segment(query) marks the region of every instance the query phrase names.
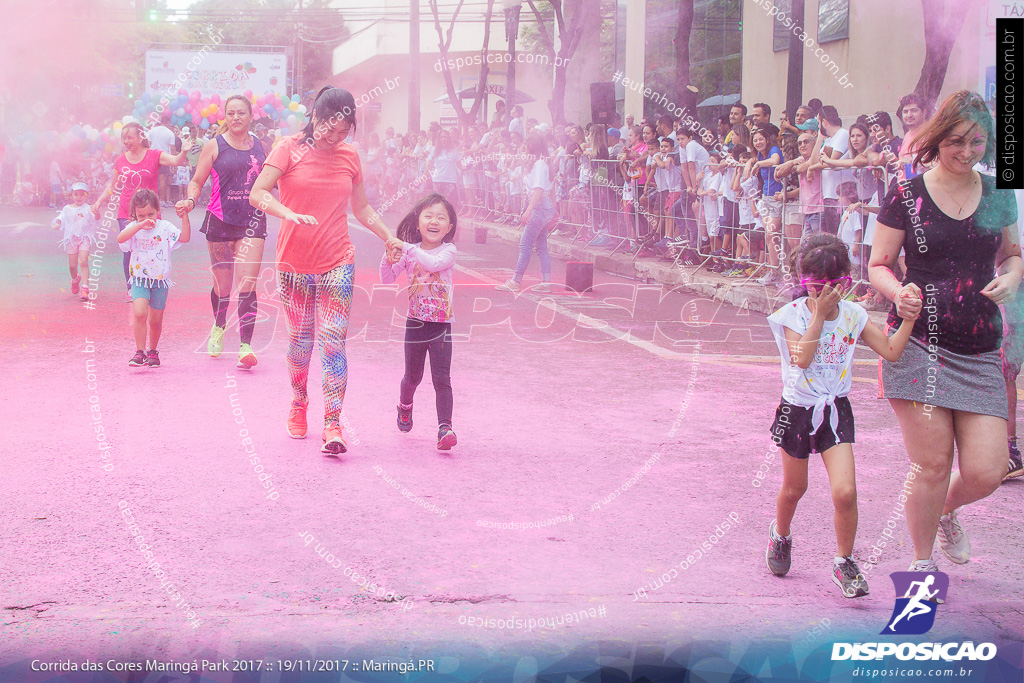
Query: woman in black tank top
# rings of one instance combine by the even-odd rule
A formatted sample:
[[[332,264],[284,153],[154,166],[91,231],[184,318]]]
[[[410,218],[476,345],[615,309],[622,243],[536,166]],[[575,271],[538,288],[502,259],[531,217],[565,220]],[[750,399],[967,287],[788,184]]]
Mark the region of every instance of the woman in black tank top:
[[[220,134],[206,143],[199,158],[195,173],[188,187],[187,198],[176,204],[178,215],[194,210],[196,200],[208,178],[212,179],[212,194],[201,230],[206,235],[214,280],[211,301],[215,320],[208,340],[208,354],[217,358],[223,350],[227,314],[235,272],[234,264],[238,263],[238,314],[240,341],[238,367],[249,369],[258,363],[251,345],[257,311],[257,295],[255,289],[267,234],[265,213],[249,205],[248,197],[254,182],[262,169],[266,154],[261,143],[249,130],[252,119],[252,104],[245,96],[232,95],[224,102],[225,122]]]

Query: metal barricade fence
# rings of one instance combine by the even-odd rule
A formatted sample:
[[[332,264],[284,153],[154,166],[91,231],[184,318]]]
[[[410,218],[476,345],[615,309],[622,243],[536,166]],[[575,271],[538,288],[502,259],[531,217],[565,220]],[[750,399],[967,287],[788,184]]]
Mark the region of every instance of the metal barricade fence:
[[[634,247],[659,240],[669,245],[660,254],[678,266],[689,265],[750,277],[771,273],[795,275],[794,253],[808,230],[807,204],[782,196],[782,212],[776,221],[767,221],[763,200],[738,195],[736,203],[723,200],[724,211],[711,231],[717,233],[717,241],[711,241],[702,197],[683,190],[678,193],[657,190],[649,168],[647,183],[641,184],[638,178],[625,175],[618,159],[591,160],[590,173],[581,179],[572,163],[564,174],[554,169],[552,194],[558,216],[557,229],[574,241],[612,248],[612,253],[629,249],[634,251],[633,259],[647,255]],[[471,162],[463,171],[463,210],[471,218],[518,225],[529,200],[521,181],[525,164],[518,158],[513,163]],[[855,287],[866,288],[871,235],[867,231],[867,217],[863,217],[865,228],[856,247]],[[760,214],[766,227],[752,230],[740,224],[742,201],[752,202],[751,212]],[[833,212],[830,222],[838,224],[842,219],[842,207],[823,203],[808,214],[819,214],[818,226],[826,223],[825,212]],[[881,186],[887,191],[892,176],[886,167],[871,167],[882,169]],[[778,259],[767,257],[767,249],[774,249]]]

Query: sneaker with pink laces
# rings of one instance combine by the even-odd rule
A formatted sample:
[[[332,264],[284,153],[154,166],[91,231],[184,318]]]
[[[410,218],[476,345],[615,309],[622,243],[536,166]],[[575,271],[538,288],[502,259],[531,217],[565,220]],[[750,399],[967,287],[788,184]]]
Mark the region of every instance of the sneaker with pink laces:
[[[321,450],[322,453],[335,455],[346,452],[347,448],[343,433],[343,429],[337,421],[332,421],[325,426],[322,436],[323,444]]]

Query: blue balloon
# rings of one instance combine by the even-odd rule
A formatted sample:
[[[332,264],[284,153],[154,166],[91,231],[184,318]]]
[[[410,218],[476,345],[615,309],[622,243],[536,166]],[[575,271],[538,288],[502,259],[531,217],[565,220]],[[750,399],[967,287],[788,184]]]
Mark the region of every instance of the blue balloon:
[[[200,127],[204,130],[208,129],[210,125],[208,120],[207,119],[203,119],[200,123]]]
[[[291,102],[296,102],[297,104],[300,100],[300,96],[297,94],[293,94],[290,99]]]

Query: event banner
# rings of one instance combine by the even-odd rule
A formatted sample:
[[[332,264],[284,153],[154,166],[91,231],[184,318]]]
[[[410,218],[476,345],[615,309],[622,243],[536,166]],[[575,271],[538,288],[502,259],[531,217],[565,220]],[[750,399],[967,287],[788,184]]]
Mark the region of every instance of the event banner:
[[[190,92],[198,90],[207,96],[214,94],[224,97],[248,90],[257,93],[286,90],[287,56],[283,53],[257,53],[209,51],[146,50],[146,92],[157,95],[183,88]]]

